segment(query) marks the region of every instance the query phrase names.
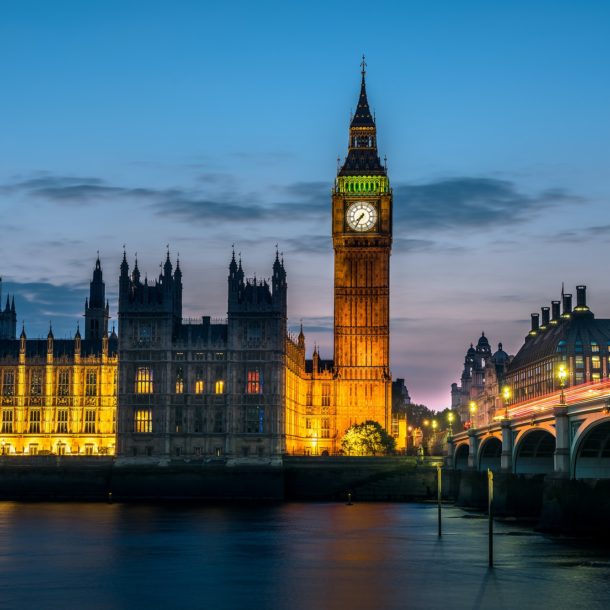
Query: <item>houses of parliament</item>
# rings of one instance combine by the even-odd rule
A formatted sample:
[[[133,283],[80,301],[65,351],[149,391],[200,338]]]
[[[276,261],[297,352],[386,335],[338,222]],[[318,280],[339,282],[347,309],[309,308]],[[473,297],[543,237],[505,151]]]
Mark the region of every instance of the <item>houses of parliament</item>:
[[[302,329],[296,338],[287,331],[288,285],[284,262],[276,251],[270,281],[247,279],[242,261],[233,254],[228,265],[226,320],[216,321],[205,315],[195,320],[182,319],[183,282],[179,261],[172,263],[169,250],[160,274],[154,281],[142,280],[136,259],[131,267],[125,254],[119,271],[118,334],[109,331],[109,311],[99,256],[95,266],[84,310],[84,339],[78,326],[73,339],[55,339],[51,327],[46,339],[28,339],[25,325],[19,332],[14,295],[0,314],[0,371],[1,445],[3,454],[116,455],[125,458],[187,459],[225,457],[273,458],[288,453],[320,455],[338,453],[342,436],[350,425],[372,419],[391,430],[391,380],[389,354],[389,267],[392,238],[392,194],[385,166],[380,162],[375,121],[367,102],[364,62],[358,106],[350,121],[348,151],[336,178],[331,199],[331,220],[334,255],[334,359],[324,359],[315,348],[311,359],[306,359],[306,339]]]

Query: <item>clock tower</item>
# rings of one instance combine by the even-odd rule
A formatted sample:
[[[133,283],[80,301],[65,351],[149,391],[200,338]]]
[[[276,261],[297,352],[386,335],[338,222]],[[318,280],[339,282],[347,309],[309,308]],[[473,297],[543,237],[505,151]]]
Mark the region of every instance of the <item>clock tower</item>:
[[[389,365],[389,267],[392,237],[392,195],[385,166],[380,162],[377,148],[375,120],[371,113],[367,98],[365,76],[366,64],[363,57],[361,88],[357,107],[350,124],[348,154],[338,173],[332,195],[332,230],[334,253],[334,362],[337,379],[337,426],[339,435],[351,424],[373,419],[389,429],[391,410],[391,377]]]

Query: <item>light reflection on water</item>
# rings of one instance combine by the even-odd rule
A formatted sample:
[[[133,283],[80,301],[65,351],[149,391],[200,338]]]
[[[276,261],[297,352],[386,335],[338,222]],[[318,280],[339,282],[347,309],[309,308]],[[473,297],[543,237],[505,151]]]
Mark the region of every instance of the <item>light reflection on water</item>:
[[[34,504],[0,503],[0,608],[41,607],[48,608],[293,608],[297,609],[492,608],[607,608],[610,604],[610,551],[554,540],[512,525],[496,524],[496,569],[487,570],[487,522],[479,519],[464,519],[459,509],[445,508],[443,538],[436,538],[436,507],[412,504],[290,504],[262,507],[225,507],[143,506],[92,504]]]

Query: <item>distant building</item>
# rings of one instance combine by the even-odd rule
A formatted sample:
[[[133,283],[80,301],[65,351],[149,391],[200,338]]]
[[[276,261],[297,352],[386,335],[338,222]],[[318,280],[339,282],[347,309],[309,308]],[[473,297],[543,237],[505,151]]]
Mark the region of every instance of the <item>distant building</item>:
[[[487,338],[483,332],[477,343],[476,347],[471,344],[465,355],[464,364],[459,386],[456,382],[451,385],[451,408],[457,411],[460,419],[467,428],[472,422],[476,425],[492,420],[500,406],[500,393],[512,358],[503,350],[502,343],[499,343],[497,351],[492,354],[491,348]],[[471,402],[477,403],[474,415],[469,411]]]
[[[391,434],[396,439],[396,450],[403,450],[407,448],[408,438],[408,429],[407,406],[411,404],[410,396],[405,382],[403,378],[398,378],[392,382],[392,407]]]

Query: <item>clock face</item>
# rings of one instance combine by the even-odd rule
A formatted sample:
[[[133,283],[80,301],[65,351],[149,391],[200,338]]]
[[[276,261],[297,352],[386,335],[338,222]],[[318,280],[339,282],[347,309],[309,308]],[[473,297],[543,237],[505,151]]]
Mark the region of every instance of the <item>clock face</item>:
[[[375,225],[377,221],[377,210],[373,204],[366,202],[354,202],[347,209],[346,217],[349,227],[355,231],[363,232],[371,230]]]

